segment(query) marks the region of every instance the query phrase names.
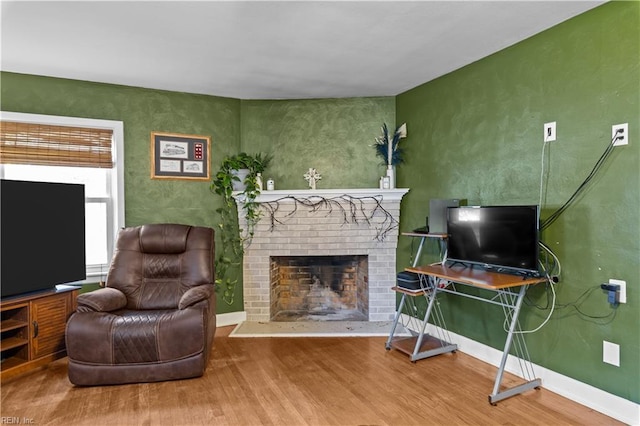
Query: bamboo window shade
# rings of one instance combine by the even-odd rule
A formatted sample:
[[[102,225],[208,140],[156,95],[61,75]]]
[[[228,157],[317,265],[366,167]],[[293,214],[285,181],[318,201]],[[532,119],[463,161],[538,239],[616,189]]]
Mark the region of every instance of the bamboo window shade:
[[[0,124],[0,163],[80,167],[113,168],[112,153],[112,146],[113,130],[101,129],[3,121]]]

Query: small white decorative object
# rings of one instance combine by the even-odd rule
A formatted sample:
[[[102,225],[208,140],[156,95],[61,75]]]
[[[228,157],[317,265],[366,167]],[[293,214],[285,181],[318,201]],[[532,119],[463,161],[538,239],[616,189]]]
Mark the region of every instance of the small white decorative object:
[[[383,179],[383,184],[382,189],[390,189],[390,180],[389,176],[385,176],[381,179]]]
[[[262,178],[261,173],[257,173],[256,178],[256,185],[261,192],[263,189],[263,182]]]
[[[267,190],[270,191],[275,190],[275,183],[273,179],[269,178],[267,181]]]
[[[308,183],[310,188],[313,190],[317,189],[316,188],[316,182],[322,179],[322,176],[318,173],[317,172],[315,168],[309,168],[308,172],[307,172],[303,175],[305,179]]]

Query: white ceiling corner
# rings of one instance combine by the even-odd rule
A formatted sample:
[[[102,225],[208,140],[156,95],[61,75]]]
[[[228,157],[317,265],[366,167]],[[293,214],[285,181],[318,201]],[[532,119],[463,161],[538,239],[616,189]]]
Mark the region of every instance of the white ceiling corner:
[[[3,1],[1,13],[1,45],[0,68],[6,71],[246,99],[290,99],[383,96],[393,96],[487,56],[599,5],[605,1],[180,1]]]

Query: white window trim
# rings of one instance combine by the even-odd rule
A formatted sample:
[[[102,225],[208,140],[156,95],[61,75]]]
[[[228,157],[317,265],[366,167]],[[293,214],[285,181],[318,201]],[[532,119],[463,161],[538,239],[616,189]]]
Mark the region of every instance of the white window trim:
[[[0,111],[0,120],[5,121],[11,121],[25,123],[81,127],[112,130],[114,143],[112,150],[112,157],[114,162],[115,178],[110,181],[115,182],[117,188],[112,217],[116,220],[112,228],[113,234],[107,238],[108,254],[107,268],[112,258],[115,243],[118,231],[124,226],[124,127],[123,121],[47,115],[2,111]],[[107,270],[100,270],[92,271],[88,270],[86,283],[96,282],[96,278],[101,281],[106,276]]]

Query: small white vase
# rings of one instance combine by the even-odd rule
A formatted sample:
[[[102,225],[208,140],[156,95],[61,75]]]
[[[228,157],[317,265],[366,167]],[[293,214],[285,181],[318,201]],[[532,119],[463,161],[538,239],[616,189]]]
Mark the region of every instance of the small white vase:
[[[389,165],[388,165],[387,169],[386,174],[389,178],[389,188],[392,189],[396,188],[396,179],[395,166]]]

